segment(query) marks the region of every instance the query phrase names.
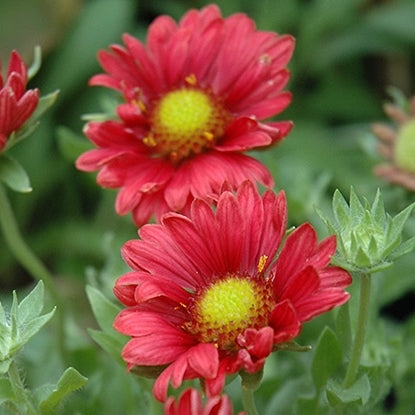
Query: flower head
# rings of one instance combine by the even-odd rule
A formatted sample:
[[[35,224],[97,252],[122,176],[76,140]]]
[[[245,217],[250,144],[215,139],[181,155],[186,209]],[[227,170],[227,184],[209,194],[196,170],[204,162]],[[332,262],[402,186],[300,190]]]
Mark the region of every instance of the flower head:
[[[158,17],[150,27],[146,45],[128,34],[123,35],[124,46],[112,45],[110,51],[99,52],[99,60],[106,73],[93,76],[89,84],[105,86],[120,91],[126,101],[117,108],[118,120],[88,123],[84,133],[98,148],[88,151],[77,160],[77,168],[86,171],[100,170],[97,180],[102,187],[121,188],[116,201],[117,214],[125,214],[132,210],[136,224],[145,224],[153,213],[159,218],[166,211],[182,212],[189,208],[194,197],[206,197],[217,193],[225,180],[235,188],[247,178],[271,187],[274,182],[268,170],[260,162],[242,153],[250,149],[267,147],[279,141],[287,135],[292,126],[291,122],[261,122],[279,113],[291,102],[290,92],[282,92],[290,77],[286,66],[292,54],[295,40],[290,36],[280,36],[275,33],[256,30],[253,21],[243,14],[236,14],[224,19],[216,5],[210,5],[199,11],[191,10],[177,23],[167,16]]]
[[[385,113],[395,122],[396,126],[389,126],[379,123],[372,124],[372,131],[379,140],[378,151],[390,162],[379,165],[375,167],[375,174],[380,177],[385,179],[391,183],[400,185],[412,191],[415,191],[415,96],[410,99],[407,109],[395,104],[389,103],[385,105]]]
[[[7,74],[3,80],[1,69],[1,60],[0,63],[0,152],[5,148],[8,139],[11,134],[19,129],[32,114],[37,106],[39,99],[39,91],[35,89],[26,90],[27,80],[28,82],[27,72],[27,68],[19,54],[14,50],[10,56]]]
[[[200,393],[195,389],[186,389],[181,395],[176,403],[173,397],[168,398],[165,404],[165,415],[233,415],[232,403],[227,395],[213,397],[208,399],[205,405],[203,405]],[[239,415],[245,415],[242,411]]]
[[[129,368],[156,367],[162,370],[153,388],[157,399],[165,401],[169,382],[176,388],[186,379],[204,378],[208,397],[221,393],[227,375],[242,371],[253,374],[261,370],[268,355],[284,343],[289,342],[300,334],[302,323],[345,302],[349,296],[343,289],[352,281],[350,275],[342,269],[327,265],[336,249],[336,237],[330,237],[319,243],[312,225],[303,224],[290,234],[283,243],[287,219],[286,200],[283,191],[276,196],[271,190],[260,195],[252,182],[244,181],[235,194],[229,189],[220,194],[215,212],[207,202],[200,199],[193,200],[189,217],[176,213],[165,214],[160,224],[147,224],[138,231],[141,239],[127,242],[123,248],[123,257],[132,270],[118,279],[114,289],[115,294],[126,307],[117,317],[114,323],[116,330],[132,337],[121,353]]]

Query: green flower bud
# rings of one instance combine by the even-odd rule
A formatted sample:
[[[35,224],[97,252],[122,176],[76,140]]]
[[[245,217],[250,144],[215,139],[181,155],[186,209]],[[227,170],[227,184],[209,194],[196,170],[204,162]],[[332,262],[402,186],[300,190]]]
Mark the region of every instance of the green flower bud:
[[[412,204],[392,218],[385,210],[380,190],[378,190],[372,206],[365,200],[363,205],[352,188],[351,188],[349,205],[338,190],[335,191],[332,204],[335,221],[330,221],[319,211],[320,218],[324,221],[330,232],[336,234],[338,249],[332,262],[350,271],[358,271],[366,273],[372,273],[390,267],[394,260],[412,250],[415,246],[415,236],[402,243],[402,234],[403,228],[415,205]]]
[[[403,169],[407,171],[415,174],[415,118],[402,126],[398,132],[394,152],[394,157],[396,165]]]

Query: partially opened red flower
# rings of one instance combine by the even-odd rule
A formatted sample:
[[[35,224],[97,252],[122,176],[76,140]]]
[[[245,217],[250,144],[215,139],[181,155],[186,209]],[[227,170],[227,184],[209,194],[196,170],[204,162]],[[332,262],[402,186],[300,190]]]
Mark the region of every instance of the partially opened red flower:
[[[27,82],[27,68],[19,54],[14,50],[10,56],[7,74],[3,81],[1,70],[1,60],[0,63],[0,152],[5,148],[8,139],[11,134],[19,129],[32,114],[37,106],[39,98],[39,91],[35,89],[26,90]]]
[[[173,397],[169,397],[165,404],[165,415],[233,415],[232,403],[227,395],[213,397],[208,399],[205,405],[203,403],[199,392],[195,389],[186,389],[181,395],[177,401],[177,403]],[[246,413],[242,412],[238,415],[243,415]]]
[[[221,393],[227,375],[243,370],[251,374],[261,370],[269,354],[281,344],[290,341],[300,334],[302,323],[347,301],[349,295],[343,289],[352,282],[350,275],[342,269],[328,265],[336,249],[336,238],[332,236],[319,243],[314,229],[307,223],[300,226],[283,241],[286,230],[287,212],[284,192],[275,195],[271,190],[260,195],[253,183],[245,181],[235,194],[227,190],[221,193],[215,210],[205,201],[198,199],[193,201],[189,218],[177,213],[165,214],[160,224],[146,224],[138,231],[141,239],[127,242],[123,248],[123,258],[133,270],[118,279],[114,289],[115,294],[126,307],[116,318],[113,326],[120,332],[132,337],[121,353],[129,369],[157,368],[162,370],[154,386],[155,397],[162,401],[166,399],[169,381],[175,387],[179,387],[184,379],[204,378],[208,397]]]
[[[260,162],[242,153],[250,149],[267,147],[279,141],[288,134],[293,123],[285,121],[276,122],[262,121],[278,114],[290,104],[291,96],[289,92],[282,92],[290,77],[286,66],[293,52],[294,40],[291,36],[280,36],[275,33],[256,30],[253,21],[244,14],[236,14],[224,19],[216,5],[210,5],[200,11],[191,10],[177,23],[168,16],[158,17],[150,27],[146,45],[128,34],[123,35],[124,46],[112,45],[110,51],[99,52],[99,60],[106,73],[94,76],[89,84],[105,86],[120,91],[126,101],[117,108],[119,121],[91,122],[85,127],[85,135],[99,148],[88,151],[77,160],[77,168],[86,171],[100,170],[96,181],[103,187],[121,188],[116,201],[116,212],[121,215],[131,211],[137,224],[145,224],[153,213],[158,217],[166,211],[185,211],[194,197],[205,197],[218,192],[223,182],[228,181],[235,189],[244,179],[251,179],[272,188],[273,180],[268,170]]]

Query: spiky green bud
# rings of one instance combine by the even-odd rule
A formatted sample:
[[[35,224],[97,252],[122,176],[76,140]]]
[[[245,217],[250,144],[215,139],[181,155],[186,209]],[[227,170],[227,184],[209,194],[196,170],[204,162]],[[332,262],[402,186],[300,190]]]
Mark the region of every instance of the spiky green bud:
[[[320,218],[324,221],[330,232],[337,236],[337,253],[333,259],[334,263],[350,271],[358,271],[366,273],[372,273],[389,267],[399,257],[411,251],[415,246],[415,236],[402,242],[402,230],[413,209],[415,204],[410,205],[392,218],[385,210],[381,192],[379,188],[371,207],[366,199],[362,204],[352,187],[351,189],[349,205],[338,189],[335,191],[332,202],[334,221],[330,221],[319,211]]]

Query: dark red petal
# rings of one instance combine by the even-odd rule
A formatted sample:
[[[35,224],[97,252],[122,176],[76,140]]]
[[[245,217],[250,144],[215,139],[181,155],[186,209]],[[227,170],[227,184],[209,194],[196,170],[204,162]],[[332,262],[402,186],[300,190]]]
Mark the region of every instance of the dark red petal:
[[[247,350],[251,356],[257,359],[262,359],[267,357],[272,351],[273,346],[274,342],[274,332],[273,328],[269,327],[264,327],[258,330],[251,328],[246,329],[243,334],[239,334],[237,340],[239,345]]]
[[[309,257],[312,256],[316,249],[317,245],[317,236],[314,230],[310,224],[306,223],[297,228],[296,230],[289,235],[279,256],[276,263],[276,267],[277,277],[274,283],[274,291],[277,296],[284,291],[290,279],[298,273],[301,269],[305,267]]]
[[[274,344],[276,344],[290,341],[294,338],[300,333],[301,327],[301,323],[297,316],[296,311],[291,303],[287,300],[277,304],[273,310],[270,315],[269,321],[269,325],[274,329]]]
[[[334,288],[332,289],[327,289],[307,298],[302,299],[299,303],[296,304],[296,310],[298,314],[298,318],[302,321],[307,321],[316,316],[325,312],[329,311],[335,307],[343,304],[348,301],[349,297],[350,297],[349,293],[345,292],[341,289]]]
[[[314,267],[308,266],[291,277],[286,283],[283,289],[279,291],[274,291],[274,295],[277,300],[280,301],[287,299],[296,307],[297,303],[312,296],[320,287],[320,279],[318,274]],[[274,285],[279,278],[278,271],[274,281]]]

